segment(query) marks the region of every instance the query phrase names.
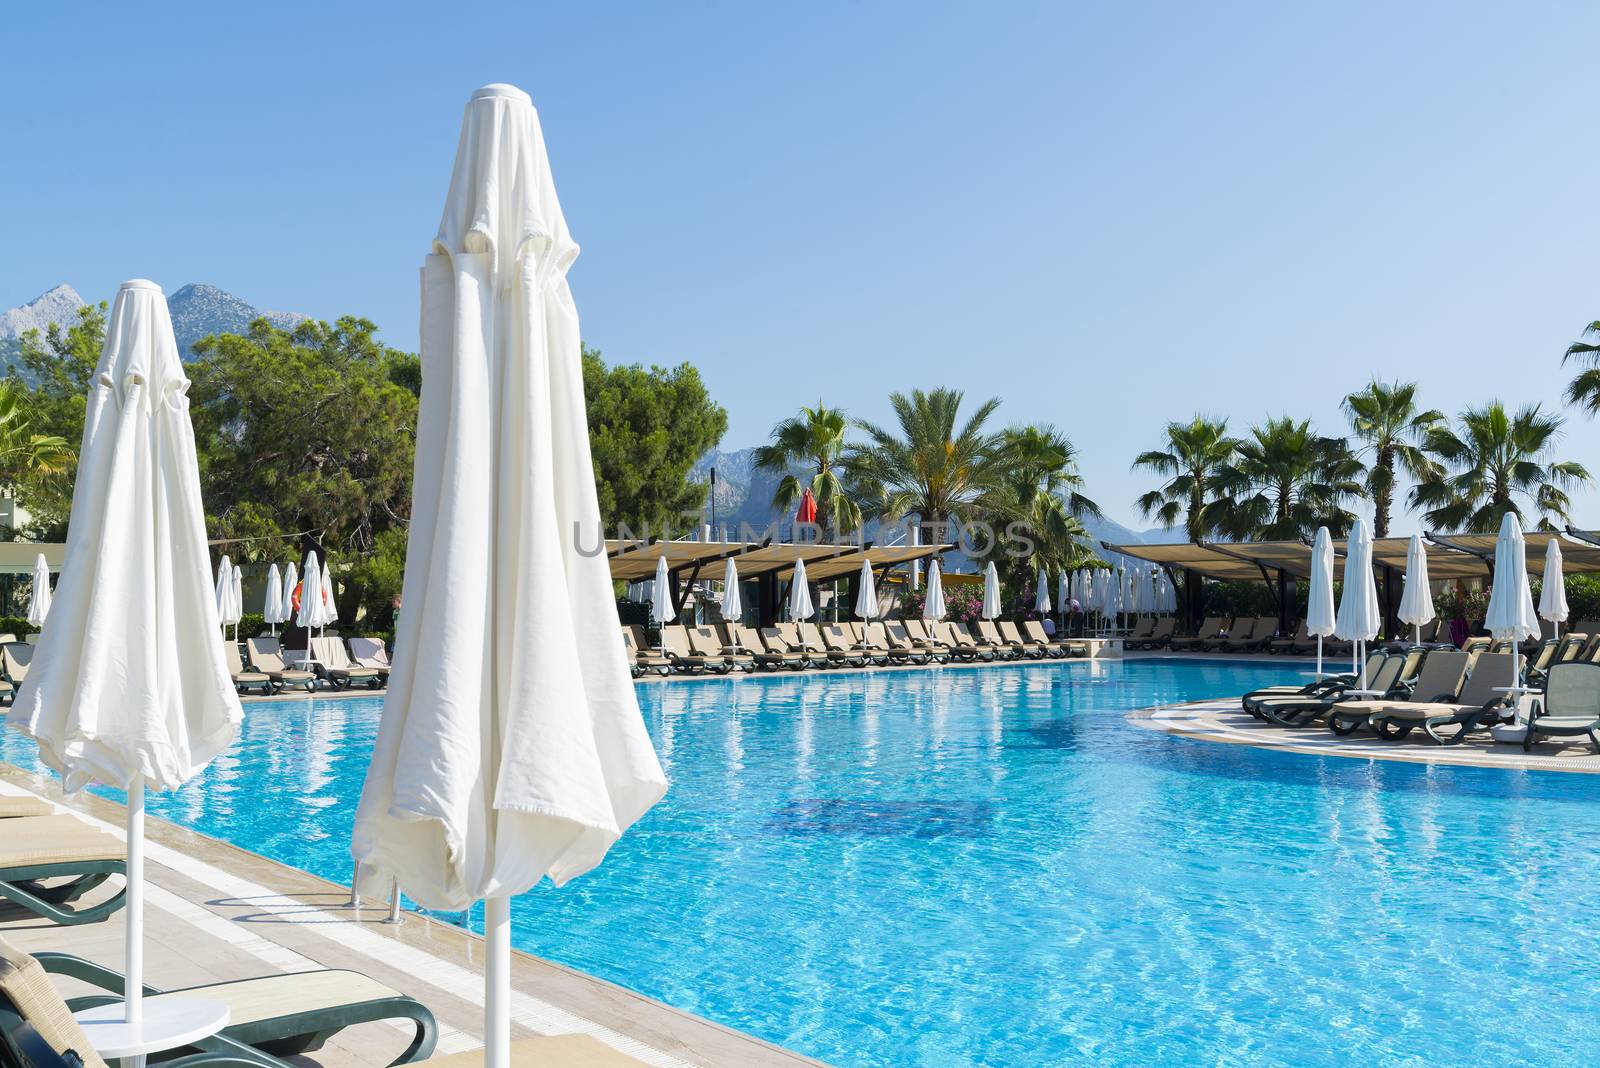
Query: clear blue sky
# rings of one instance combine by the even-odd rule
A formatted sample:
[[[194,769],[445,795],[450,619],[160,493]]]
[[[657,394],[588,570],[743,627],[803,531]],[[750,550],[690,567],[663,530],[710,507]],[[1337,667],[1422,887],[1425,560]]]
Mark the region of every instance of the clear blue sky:
[[[1202,409],[1245,422],[1286,411],[1338,428],[1337,397],[1375,373],[1420,379],[1426,403],[1451,410],[1493,396],[1559,405],[1562,349],[1600,310],[1596,41],[1600,11],[1591,5],[1391,5],[747,4],[197,5],[28,5],[10,12],[0,89],[8,154],[0,172],[0,308],[66,280],[91,299],[109,297],[123,277],[214,282],[262,307],[375,319],[393,344],[415,347],[417,267],[437,224],[465,99],[480,83],[514,81],[539,104],[569,224],[584,250],[572,277],[587,339],[613,360],[697,364],[730,414],[729,448],[755,443],[800,402],[821,399],[881,419],[889,389],[946,384],[1001,398],[1009,421],[1053,420],[1079,441],[1091,493],[1124,522],[1148,480],[1127,467],[1167,421]],[[1600,471],[1600,427],[1572,412],[1564,451]],[[1600,527],[1600,493],[1583,495],[1578,520]]]

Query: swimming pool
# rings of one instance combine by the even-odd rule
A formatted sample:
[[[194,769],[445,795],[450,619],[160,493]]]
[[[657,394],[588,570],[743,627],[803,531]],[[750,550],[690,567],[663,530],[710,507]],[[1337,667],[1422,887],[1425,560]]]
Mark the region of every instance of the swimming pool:
[[[620,842],[602,867],[558,892],[545,886],[515,903],[518,946],[839,1065],[1587,1063],[1600,1038],[1591,1003],[1600,972],[1600,780],[1593,776],[1358,761],[1188,740],[1128,725],[1126,710],[1299,678],[1299,666],[1144,660],[993,669],[801,676],[641,686],[647,721],[673,785],[665,801]],[[243,738],[195,784],[149,803],[154,813],[333,879],[349,880],[348,828],[381,707],[377,698],[248,705]],[[29,745],[9,730],[0,735],[0,759],[33,767]]]

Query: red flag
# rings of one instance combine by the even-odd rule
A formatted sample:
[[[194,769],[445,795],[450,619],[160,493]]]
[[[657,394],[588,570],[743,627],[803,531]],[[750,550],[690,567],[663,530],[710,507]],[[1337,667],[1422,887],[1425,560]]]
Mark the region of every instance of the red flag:
[[[817,506],[811,490],[808,488],[804,490],[796,517],[796,523],[815,523],[817,514]]]

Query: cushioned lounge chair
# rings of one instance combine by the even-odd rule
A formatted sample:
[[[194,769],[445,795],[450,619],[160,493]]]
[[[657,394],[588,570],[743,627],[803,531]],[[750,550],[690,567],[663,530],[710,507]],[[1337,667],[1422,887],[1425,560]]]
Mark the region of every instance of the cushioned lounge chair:
[[[878,665],[888,664],[891,660],[891,652],[884,624],[878,621],[856,621],[842,624],[847,634],[854,640],[856,647],[864,653],[871,664]]]
[[[1379,737],[1391,741],[1402,740],[1420,725],[1431,740],[1440,744],[1460,744],[1473,730],[1484,729],[1498,722],[1507,706],[1507,697],[1497,689],[1509,685],[1513,658],[1511,653],[1483,653],[1473,659],[1469,676],[1454,700],[1445,702],[1394,703],[1369,715],[1368,724]],[[1458,728],[1453,734],[1441,735],[1438,728],[1454,725]]]
[[[39,796],[29,793],[18,794],[0,793],[0,819],[9,819],[30,816],[53,815],[56,811],[55,806]]]
[[[359,667],[375,669],[379,671],[381,680],[386,684],[392,668],[386,644],[383,639],[362,636],[348,638],[348,645],[352,661]]]
[[[1309,698],[1319,696],[1332,689],[1344,689],[1356,684],[1359,676],[1354,673],[1329,673],[1322,678],[1300,685],[1285,684],[1262,687],[1246,693],[1242,699],[1242,706],[1258,718],[1262,718],[1256,708],[1261,700],[1273,697],[1305,696]],[[1380,651],[1369,654],[1366,661],[1366,672],[1369,680],[1389,655]]]
[[[6,820],[0,835],[0,897],[56,924],[71,925],[98,922],[123,907],[125,889],[94,905],[80,907],[79,900],[114,874],[125,874],[126,848],[123,841],[68,814],[18,817]]]
[[[223,645],[225,664],[230,673],[233,684],[238,692],[244,693],[252,690],[269,695],[276,691],[276,687],[270,677],[264,673],[247,670],[243,663],[238,643],[228,639],[223,639]]]
[[[755,671],[756,663],[753,655],[730,651],[711,625],[700,625],[687,628],[687,636],[691,650],[697,655],[723,660],[734,670],[750,672]]]
[[[970,654],[967,658],[991,661],[1005,655],[1002,649],[976,635],[965,622],[947,621],[943,624],[942,635],[955,646]]]
[[[732,670],[732,664],[720,655],[706,655],[696,652],[690,644],[688,633],[682,625],[669,625],[661,627],[662,648],[675,671],[692,672],[710,672],[718,674],[726,674]]]
[[[329,970],[275,975],[167,991],[145,986],[146,1010],[154,1012],[163,997],[204,997],[229,1006],[229,1024],[221,1033],[194,1043],[203,1051],[170,1063],[177,1065],[282,1065],[280,1058],[318,1050],[328,1038],[350,1026],[383,1020],[412,1025],[414,1033],[409,1046],[392,1064],[413,1063],[427,1057],[435,1047],[439,1029],[431,1012],[422,1004],[356,971]],[[125,980],[121,974],[81,958],[57,953],[28,954],[0,939],[0,1028],[15,1047],[26,1040],[39,1052],[28,1059],[38,1066],[51,1063],[43,1058],[56,1054],[61,1065],[73,1063],[60,1056],[72,1050],[84,1066],[105,1066],[71,1015],[75,1011],[119,1001]],[[65,1000],[49,978],[54,973],[110,992]]]
[[[1070,640],[1058,642],[1052,639],[1044,629],[1042,622],[1038,620],[1025,620],[1020,625],[1023,637],[1035,647],[1043,650],[1046,656],[1056,659],[1066,658],[1069,654]]]
[[[1167,646],[1173,641],[1176,624],[1175,618],[1168,616],[1158,619],[1152,631],[1148,637],[1138,640],[1125,642],[1125,648],[1151,650]],[[1083,656],[1087,654],[1087,647],[1085,643]]]
[[[868,657],[864,651],[857,646],[842,624],[832,623],[822,625],[817,628],[827,657],[836,664],[855,667],[865,666],[868,662]]]
[[[760,628],[759,634],[769,655],[780,656],[784,658],[783,666],[798,670],[826,664],[826,658],[820,653],[814,653],[791,642],[790,635],[785,633],[780,625]],[[794,633],[794,642],[798,643],[798,635]]]
[[[1411,683],[1402,685],[1405,694],[1403,701],[1409,703],[1434,703],[1455,700],[1465,681],[1470,659],[1468,655],[1453,649],[1428,650],[1417,676]],[[1367,723],[1372,714],[1394,706],[1397,702],[1392,699],[1339,701],[1327,718],[1329,727],[1337,735],[1348,735]]]
[[[1558,663],[1549,670],[1543,694],[1535,700],[1523,744],[1524,751],[1529,752],[1539,739],[1554,737],[1586,737],[1595,753],[1600,755],[1600,665],[1581,663]]]
[[[1203,643],[1216,637],[1221,631],[1225,621],[1220,617],[1206,617],[1196,634],[1191,636],[1174,636],[1169,641],[1169,647],[1175,651],[1194,651],[1200,649]]]
[[[630,624],[622,626],[622,634],[625,652],[629,655],[630,669],[636,678],[648,672],[665,676],[671,673],[671,661],[666,656],[650,648],[642,627],[636,624]]]
[[[303,687],[308,691],[314,691],[317,679],[315,672],[299,669],[292,669],[284,661],[279,640],[274,637],[247,638],[246,644],[252,669],[267,675],[280,689],[297,686]]]
[[[1264,648],[1270,654],[1296,653],[1310,643],[1314,646],[1314,640],[1309,634],[1306,622],[1302,620],[1290,636],[1272,638],[1267,641]]]
[[[1046,656],[1046,651],[1025,638],[1013,621],[992,621],[990,631],[1002,642],[1017,654],[1017,658],[1042,659]]]
[[[791,646],[798,648],[810,655],[814,664],[820,666],[839,666],[846,663],[849,656],[829,650],[816,624],[809,621],[799,621],[779,624],[780,631],[788,638],[792,635]]]
[[[342,638],[335,636],[323,636],[310,639],[312,654],[323,673],[337,689],[348,689],[357,684],[372,689],[381,688],[384,674],[373,668],[361,667],[352,660]]]
[[[1252,652],[1262,647],[1272,638],[1276,630],[1276,620],[1264,616],[1248,619],[1237,634],[1231,634],[1221,642],[1219,648],[1224,651],[1232,653]]]
[[[1264,721],[1286,727],[1307,726],[1327,716],[1345,696],[1346,690],[1354,687],[1346,686],[1311,697],[1266,697],[1255,703],[1254,710]],[[1388,656],[1368,678],[1366,688],[1386,696],[1403,694],[1400,685],[1406,658],[1399,656]]]
[[[739,624],[724,624],[727,629],[728,647],[737,654],[748,654],[760,670],[775,670],[787,668],[798,670],[805,666],[805,658],[800,654],[774,651],[768,648],[761,635],[752,628]]]
[[[907,663],[917,665],[925,664],[934,658],[934,654],[929,647],[912,639],[904,623],[899,621],[889,621],[882,625],[891,660],[898,663]]]
[[[1156,616],[1143,616],[1136,620],[1134,627],[1124,636],[1124,642],[1129,643],[1146,640],[1152,635],[1156,622]]]
[[[937,662],[944,663],[957,658],[957,652],[943,634],[943,624],[914,617],[905,619],[903,624],[911,640],[917,643]]]

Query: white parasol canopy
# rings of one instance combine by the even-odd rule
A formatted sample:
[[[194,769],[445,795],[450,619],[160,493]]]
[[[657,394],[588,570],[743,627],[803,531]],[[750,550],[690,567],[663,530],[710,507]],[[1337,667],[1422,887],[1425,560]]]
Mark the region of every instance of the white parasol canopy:
[[[1354,643],[1354,669],[1359,675],[1359,686],[1364,690],[1367,684],[1365,665],[1365,644],[1377,636],[1382,623],[1372,566],[1372,540],[1365,520],[1358,517],[1354,522],[1348,538],[1342,592],[1336,615],[1334,633],[1338,637]]]
[[[295,563],[291,561],[286,568],[283,580],[283,602],[280,611],[280,622],[287,623],[294,619],[296,612],[294,600],[296,591],[300,584]]]
[[[27,618],[28,623],[35,628],[42,627],[48,614],[51,602],[50,577],[48,563],[44,555],[40,553],[36,557],[33,570],[29,608]]]
[[[859,581],[859,588],[854,610],[857,617],[863,620],[870,621],[876,619],[880,610],[873,571],[869,561],[863,560]]]
[[[338,616],[335,599],[332,571],[325,554],[319,572],[319,591],[317,623],[318,628],[324,628],[338,622]]]
[[[1056,608],[1058,612],[1067,613],[1071,611],[1072,589],[1072,582],[1071,575],[1065,571],[1061,571],[1058,576]]]
[[[476,92],[467,106],[443,220],[423,269],[421,352],[423,372],[406,574],[393,674],[353,834],[352,852],[373,888],[386,889],[390,873],[424,907],[459,910],[486,898],[486,1066],[505,1068],[510,1059],[510,896],[527,891],[547,874],[558,886],[598,865],[614,842],[665,793],[666,781],[641,718],[622,642],[607,560],[580,551],[601,530],[582,386],[579,325],[565,274],[578,253],[560,211],[536,111],[525,92],[495,84]]]
[[[996,567],[994,563],[990,562],[985,569],[984,588],[981,612],[982,617],[986,619],[993,619],[1000,615],[1001,610],[999,581]]]
[[[225,626],[230,623],[230,605],[232,597],[232,567],[230,557],[224,553],[219,560],[216,572],[214,595],[220,623]]]
[[[155,283],[138,280],[124,283],[117,294],[88,400],[61,579],[26,679],[17,692],[7,720],[37,740],[41,757],[73,792],[94,781],[127,790],[126,1020],[142,1019],[143,821],[145,787],[171,791],[191,779],[233,741],[243,713],[222,653],[187,390],[166,301]]]
[[[790,619],[796,621],[808,620],[813,616],[814,610],[803,558],[797,558],[794,570],[791,578],[790,595],[788,606]]]
[[[942,575],[939,561],[935,559],[930,562],[927,574],[926,596],[924,602],[922,618],[929,621],[943,620],[947,610],[942,589]]]
[[[228,616],[226,622],[236,627],[242,621],[243,611],[242,570],[235,565],[230,571],[229,607]]]
[[[318,560],[314,551],[308,551],[303,567],[301,578],[301,599],[295,619],[297,625],[307,630],[307,656],[310,657],[310,631],[322,625],[322,609],[321,574]]]
[[[1052,607],[1049,591],[1049,581],[1048,574],[1044,567],[1040,566],[1037,571],[1034,610],[1041,615],[1047,614],[1051,611]]]
[[[1553,536],[1548,541],[1542,580],[1541,596],[1538,607],[1540,617],[1555,624],[1556,635],[1560,634],[1560,625],[1568,619],[1570,613],[1565,590],[1563,558],[1558,538]]]
[[[1323,639],[1333,634],[1336,628],[1336,620],[1333,583],[1334,554],[1330,532],[1323,526],[1316,531],[1312,550],[1306,625],[1308,634],[1317,637],[1317,675],[1321,676],[1323,668]]]
[[[1524,540],[1519,518],[1515,512],[1507,511],[1503,517],[1495,548],[1493,583],[1484,624],[1495,638],[1512,643],[1513,674],[1509,684],[1513,687],[1520,686],[1521,674],[1520,654],[1516,645],[1525,639],[1539,637],[1540,630],[1527,577]]]
[[[659,557],[652,586],[650,619],[658,628],[676,618],[677,612],[673,602],[670,577],[667,561],[664,555]]]
[[[276,563],[269,565],[262,612],[264,621],[273,626],[284,622],[288,619],[284,611],[284,600],[282,576]]]
[[[1408,544],[1406,569],[1403,594],[1398,614],[1399,620],[1413,626],[1415,640],[1420,641],[1420,627],[1436,618],[1429,583],[1427,555],[1420,534],[1413,534]]]
[[[720,608],[723,619],[732,622],[737,622],[742,618],[743,610],[737,567],[731,556],[726,562],[723,583],[723,591],[720,603]]]

